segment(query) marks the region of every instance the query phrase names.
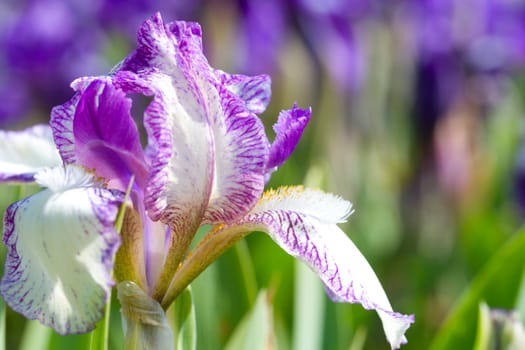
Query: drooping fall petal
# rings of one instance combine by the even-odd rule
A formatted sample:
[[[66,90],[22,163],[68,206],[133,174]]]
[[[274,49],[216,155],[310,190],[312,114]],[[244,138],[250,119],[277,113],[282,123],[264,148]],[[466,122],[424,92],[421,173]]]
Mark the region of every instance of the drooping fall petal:
[[[293,109],[282,111],[279,116],[277,123],[273,126],[276,136],[274,141],[271,145],[267,168],[270,173],[285,162],[294,150],[306,126],[310,119],[311,113],[311,109],[299,109],[295,103]]]
[[[0,130],[0,182],[33,182],[35,173],[44,168],[56,166],[61,164],[61,160],[54,144],[51,129],[46,125],[37,125],[21,131],[4,131]]]
[[[59,167],[44,170],[36,175],[37,182],[46,189],[11,205],[5,215],[3,241],[8,249],[5,266],[5,272],[0,284],[0,292],[9,306],[29,319],[35,319],[63,334],[86,332],[94,328],[95,323],[103,317],[104,307],[113,284],[111,273],[113,266],[113,259],[120,241],[114,225],[118,210],[123,198],[122,194],[104,189],[98,185],[92,176],[79,167],[71,166],[65,168]]]
[[[382,321],[386,337],[394,350],[407,341],[404,334],[414,320],[413,315],[404,315],[394,312],[380,282],[370,265],[354,244],[336,224],[344,221],[351,212],[351,203],[333,195],[314,190],[304,190],[299,187],[291,187],[267,192],[255,208],[238,224],[252,230],[261,230],[267,232],[272,239],[288,253],[306,263],[322,280],[330,297],[335,301],[354,303],[360,303],[364,308],[376,310]]]

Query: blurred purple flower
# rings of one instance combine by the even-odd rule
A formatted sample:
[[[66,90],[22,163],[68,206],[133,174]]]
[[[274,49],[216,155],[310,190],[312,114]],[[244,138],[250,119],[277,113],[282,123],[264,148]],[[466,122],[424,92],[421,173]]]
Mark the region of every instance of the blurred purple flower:
[[[29,103],[29,97],[25,86],[16,80],[9,80],[0,76],[0,99],[5,102],[0,104],[0,128],[3,128],[16,121],[16,116],[24,115],[27,111],[27,107]]]
[[[478,103],[489,106],[494,99],[494,82],[503,76],[525,68],[525,2],[517,0],[410,0],[405,2],[400,13],[402,23],[407,25],[413,40],[417,66],[416,109],[421,118],[434,121],[449,109],[451,105],[470,93]],[[433,129],[433,123],[426,128]],[[433,99],[429,104],[428,97]]]
[[[47,116],[51,107],[68,99],[71,95],[68,82],[81,75],[93,75],[102,74],[110,69],[116,62],[110,62],[106,54],[111,45],[111,35],[119,34],[119,40],[128,39],[129,43],[133,42],[138,25],[153,12],[159,8],[170,16],[189,16],[200,2],[169,2],[136,0],[132,1],[112,0],[87,1],[75,0],[29,0],[25,2],[8,0],[0,5],[0,77],[3,81],[0,85],[0,98],[8,103],[0,108],[0,125],[4,126],[19,122],[32,110],[42,110],[41,115]]]
[[[294,0],[282,1],[274,0],[262,2],[255,0],[239,0],[241,27],[239,31],[241,45],[238,63],[242,72],[255,73],[279,70],[278,64],[279,56],[287,41],[289,33],[294,32],[300,36],[315,61],[324,67],[339,87],[346,89],[353,89],[359,86],[363,78],[364,66],[363,49],[356,40],[353,25],[373,13],[373,7],[370,0],[355,1],[337,0],[319,3],[309,0]]]
[[[494,105],[505,92],[501,79],[506,78],[525,67],[525,1],[517,0],[408,0],[401,3],[395,14],[398,18],[398,22],[405,26],[403,33],[411,44],[415,55],[414,60],[415,83],[414,90],[414,117],[416,134],[415,138],[419,148],[423,150],[423,154],[432,149],[436,130],[436,124],[458,104],[471,103],[475,105],[478,112],[482,113]]]
[[[285,42],[285,37],[288,30],[287,26],[289,2],[277,0],[262,1],[252,0],[239,0],[240,20],[240,25],[239,36],[240,50],[237,63],[243,72],[259,74],[263,72],[275,71],[278,65],[278,56]]]
[[[432,59],[438,55],[456,55],[473,69],[478,71],[503,70],[517,66],[521,67],[525,62],[525,2],[517,0],[466,0],[462,1],[448,0],[411,0],[409,5],[407,13],[412,23],[419,51],[424,60]]]
[[[173,18],[188,19],[193,18],[194,14],[201,5],[203,0],[181,1],[145,0],[101,0],[100,9],[97,16],[102,27],[117,30],[131,39],[135,37],[138,26],[152,13],[157,11],[161,13],[168,14]]]
[[[10,8],[10,17],[3,24],[0,30],[3,34],[0,42],[3,56],[0,60],[4,65],[0,70],[5,70],[8,80],[15,81],[29,94],[25,99],[31,103],[26,108],[42,106],[47,112],[51,106],[66,99],[70,94],[67,88],[67,82],[80,73],[74,69],[82,67],[84,73],[100,73],[107,69],[109,65],[98,55],[104,40],[102,34],[98,32],[93,15],[96,9],[90,9],[85,6],[78,6],[81,2],[69,1],[65,2],[54,0],[34,0],[22,5],[12,1],[7,4]],[[12,118],[22,117],[21,113],[26,111],[16,106],[16,101],[12,101],[8,112],[16,115],[4,116]],[[7,96],[2,94],[3,100]]]

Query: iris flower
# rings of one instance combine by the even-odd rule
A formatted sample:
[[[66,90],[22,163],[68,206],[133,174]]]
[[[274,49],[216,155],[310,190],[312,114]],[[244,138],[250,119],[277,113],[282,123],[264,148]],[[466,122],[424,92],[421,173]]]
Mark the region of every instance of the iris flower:
[[[138,47],[107,76],[79,78],[71,84],[76,93],[71,100],[52,109],[50,129],[43,125],[19,132],[5,132],[0,135],[3,182],[35,182],[45,188],[41,192],[12,204],[5,215],[3,239],[8,248],[5,273],[0,283],[0,291],[11,308],[30,319],[36,319],[62,334],[88,332],[103,315],[103,310],[115,281],[133,281],[165,310],[193,279],[229,247],[252,231],[264,231],[288,253],[304,262],[318,274],[332,300],[361,304],[367,309],[375,309],[382,320],[387,339],[394,349],[406,341],[404,334],[414,317],[393,312],[386,295],[370,265],[337,224],[345,221],[352,211],[351,203],[334,195],[300,187],[285,187],[264,192],[264,186],[270,176],[292,153],[311,115],[310,109],[293,108],[281,112],[274,127],[276,136],[270,144],[258,115],[264,111],[270,99],[270,81],[268,76],[232,75],[210,67],[202,51],[201,28],[197,23],[176,22],[165,24],[157,13],[141,25],[138,34]],[[144,111],[143,120],[148,142],[142,145],[137,125],[131,115],[132,95],[146,95],[152,100]],[[206,237],[189,254],[187,249],[201,225],[212,225]],[[121,232],[115,229],[116,215],[123,206],[125,213]]]

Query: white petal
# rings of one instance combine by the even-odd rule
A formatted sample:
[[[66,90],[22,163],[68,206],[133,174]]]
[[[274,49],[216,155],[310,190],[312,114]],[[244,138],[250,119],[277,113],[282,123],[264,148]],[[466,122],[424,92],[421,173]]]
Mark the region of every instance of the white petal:
[[[94,328],[95,323],[102,318],[104,309],[113,281],[111,277],[114,255],[119,244],[119,237],[113,226],[122,198],[121,194],[97,187],[89,187],[90,182],[86,174],[73,168],[56,168],[39,177],[41,183],[52,182],[52,187],[11,205],[7,210],[4,222],[4,242],[8,248],[4,275],[0,284],[0,292],[10,307],[30,319],[37,319],[61,334],[66,334],[86,332]],[[66,186],[62,187],[57,185],[61,178]]]
[[[195,96],[188,83],[183,77],[183,73],[179,72],[180,76],[174,78],[164,75],[149,75],[150,83],[157,90],[155,98],[146,110],[145,115],[145,122],[148,128],[152,131],[154,144],[157,150],[152,161],[152,170],[150,179],[146,187],[146,206],[152,219],[157,220],[169,221],[173,223],[190,223],[197,226],[201,219],[208,201],[213,171],[213,143],[205,109],[201,102],[203,96]]]
[[[414,321],[413,316],[399,314],[394,312],[378,279],[368,262],[353,243],[335,223],[344,219],[350,212],[350,203],[332,195],[312,190],[304,190],[296,187],[283,189],[266,193],[260,202],[241,223],[267,232],[273,240],[288,253],[304,262],[317,273],[325,285],[328,293],[333,300],[352,303],[360,303],[364,308],[376,310],[381,318],[387,339],[394,349],[407,342],[404,333]]]
[[[42,168],[56,166],[62,163],[58,152],[55,146],[51,130],[49,126],[45,125],[37,125],[22,131],[0,131],[0,182],[32,182],[34,174]]]
[[[283,210],[296,211],[308,216],[316,218],[321,221],[327,223],[338,223],[345,222],[348,216],[353,212],[351,203],[338,196],[313,189],[305,188],[301,186],[291,186],[287,187],[281,187],[276,190],[269,190],[265,192],[257,205],[252,211],[252,213],[270,210]]]

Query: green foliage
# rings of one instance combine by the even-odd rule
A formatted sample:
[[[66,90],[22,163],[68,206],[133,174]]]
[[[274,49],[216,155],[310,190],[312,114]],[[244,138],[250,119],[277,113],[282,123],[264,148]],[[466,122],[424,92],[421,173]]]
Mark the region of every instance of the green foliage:
[[[275,336],[273,316],[271,301],[267,291],[261,290],[253,308],[242,320],[235,330],[226,346],[225,350],[240,350],[249,349],[258,350],[273,349],[275,346]]]
[[[515,307],[521,282],[525,270],[525,229],[521,229],[517,234],[498,251],[476,277],[463,296],[436,337],[431,347],[432,350],[451,349],[466,349],[473,348],[475,336],[476,322],[480,302],[485,301],[490,307],[506,309],[511,309]]]
[[[174,335],[174,339],[176,346],[176,350],[192,350],[196,349],[197,341],[195,310],[192,297],[191,288],[187,287],[178,297],[172,306],[172,327]]]

